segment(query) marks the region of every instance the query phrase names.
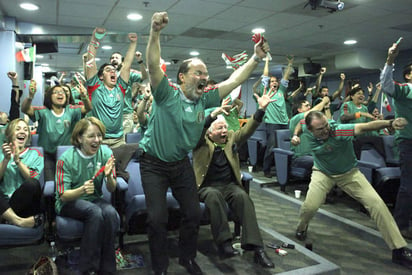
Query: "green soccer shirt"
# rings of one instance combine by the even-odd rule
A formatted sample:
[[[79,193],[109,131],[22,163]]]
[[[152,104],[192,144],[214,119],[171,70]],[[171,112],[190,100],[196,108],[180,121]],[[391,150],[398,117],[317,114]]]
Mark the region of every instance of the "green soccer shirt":
[[[357,165],[357,162],[353,147],[354,129],[355,124],[338,124],[333,121],[328,121],[331,129],[331,134],[327,140],[320,140],[314,137],[313,134],[310,134],[310,146],[312,149],[312,155],[314,159],[314,167],[315,167],[327,175],[336,175],[345,173],[349,171]]]
[[[10,197],[16,189],[18,189],[25,180],[21,174],[18,167],[11,158],[8,163],[2,179],[0,182],[0,192]],[[30,171],[30,177],[39,180],[41,172],[43,171],[44,165],[44,160],[43,156],[37,149],[31,148],[25,148],[24,151],[20,153],[20,161],[28,167]],[[4,156],[1,150],[0,157],[0,162],[4,160]]]
[[[302,131],[299,137],[300,139],[300,144],[296,146],[292,144],[290,145],[291,149],[294,153],[294,157],[298,157],[311,154],[310,139],[310,134],[307,129],[306,126],[304,118],[304,113],[299,113],[294,116],[293,116],[289,122],[289,126],[291,137],[292,139],[294,132],[294,131],[297,125],[300,124],[302,128]]]
[[[67,190],[75,189],[81,187],[84,183],[92,178],[100,168],[104,166],[112,155],[112,151],[107,145],[101,145],[97,153],[91,156],[86,156],[77,148],[73,147],[64,152],[57,162],[56,169],[56,175],[55,179],[56,185],[56,202],[55,204],[57,213],[60,213],[61,209],[65,203],[61,201],[60,196]],[[103,171],[99,176],[94,179],[95,192],[91,195],[84,193],[78,198],[89,201],[93,201],[103,196],[102,189],[104,175]],[[113,171],[114,178],[116,176],[115,169]]]
[[[205,91],[199,100],[193,101],[186,98],[179,85],[168,81],[166,75],[157,88],[152,93],[154,98],[152,108],[152,112],[149,119],[148,127],[140,143],[145,152],[167,162],[171,162],[181,160],[187,156],[188,152],[194,148],[198,142],[202,133],[205,120],[205,109],[221,105],[218,88],[214,87]]]
[[[87,87],[92,106],[91,116],[98,118],[106,127],[106,133],[105,138],[119,138],[123,136],[123,113],[125,92],[126,92],[128,85],[121,77],[118,78],[116,86],[110,91],[96,75],[87,80]]]
[[[53,111],[44,106],[38,107],[34,107],[34,120],[38,122],[38,127],[36,132],[39,134],[39,138],[38,145],[44,148],[44,151],[48,153],[55,153],[58,145],[69,145],[71,144],[70,140],[72,132],[76,123],[81,119],[81,106],[77,105],[67,105],[64,109],[62,114],[58,115]]]

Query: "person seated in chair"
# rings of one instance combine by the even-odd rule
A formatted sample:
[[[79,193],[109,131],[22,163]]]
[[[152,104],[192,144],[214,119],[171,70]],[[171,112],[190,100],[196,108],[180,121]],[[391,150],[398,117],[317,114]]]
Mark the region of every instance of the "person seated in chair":
[[[43,171],[44,165],[43,155],[37,150],[25,147],[30,141],[30,136],[29,125],[22,119],[15,119],[8,124],[5,133],[5,142],[2,146],[2,153],[0,153],[0,214],[2,219],[11,224],[27,228],[41,226],[44,217],[40,214],[41,210],[41,188],[39,180],[41,172]]]
[[[94,117],[89,117],[80,120],[75,126],[70,140],[74,146],[63,153],[59,159],[56,166],[56,214],[82,221],[84,225],[84,230],[80,246],[80,260],[79,267],[80,271],[86,274],[97,272],[101,274],[114,274],[116,270],[115,249],[115,240],[116,230],[119,226],[119,221],[116,210],[110,203],[103,199],[102,189],[104,183],[109,192],[114,192],[117,184],[116,180],[115,161],[111,149],[106,146],[101,146],[106,131],[102,122]]]
[[[237,148],[250,137],[262,121],[267,105],[274,101],[269,97],[273,96],[274,91],[270,91],[261,96],[255,95],[258,101],[259,107],[253,118],[246,125],[235,132],[226,130],[228,126],[223,116],[216,117],[218,114],[227,112],[231,105],[222,106],[216,109],[206,118],[205,127],[206,134],[202,136],[198,144],[193,151],[193,163],[197,184],[199,188],[199,199],[204,202],[210,213],[212,235],[215,242],[218,246],[221,257],[225,258],[234,256],[238,253],[232,247],[232,236],[229,227],[225,208],[227,203],[234,214],[236,220],[240,222],[242,226],[241,246],[244,250],[255,250],[254,260],[265,268],[274,268],[273,264],[264,251],[262,239],[257,222],[254,206],[252,201],[241,185],[241,175]]]

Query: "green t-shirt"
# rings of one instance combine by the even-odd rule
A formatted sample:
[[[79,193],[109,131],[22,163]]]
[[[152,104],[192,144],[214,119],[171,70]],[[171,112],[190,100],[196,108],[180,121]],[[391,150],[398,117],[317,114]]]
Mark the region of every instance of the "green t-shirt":
[[[81,106],[77,105],[67,105],[64,109],[62,114],[58,115],[53,111],[44,106],[38,107],[34,107],[34,121],[38,121],[37,133],[39,134],[39,138],[38,145],[43,147],[44,151],[48,153],[55,153],[58,145],[71,145],[70,139],[75,125],[81,118]]]
[[[132,87],[134,82],[142,83],[142,75],[140,72],[133,70],[131,70],[130,73],[128,85],[128,87],[125,93],[124,104],[123,114],[128,114],[133,113],[132,96]],[[118,76],[119,78],[120,73],[119,71]]]
[[[91,115],[99,119],[106,127],[106,138],[119,138],[123,136],[123,118],[124,98],[128,85],[121,77],[118,78],[116,86],[110,91],[96,75],[87,80],[87,87],[89,96],[91,99],[92,108]]]
[[[310,133],[310,146],[312,149],[312,155],[314,159],[314,166],[324,173],[330,175],[336,175],[345,173],[357,166],[357,160],[355,155],[352,141],[354,138],[354,124],[338,124],[334,121],[329,121],[329,123],[332,133],[330,137],[326,140],[319,140]]]
[[[151,91],[154,97],[151,114],[149,120],[148,128],[139,145],[144,149],[144,151],[164,161],[169,162],[177,161],[186,157],[189,151],[193,149],[199,141],[203,128],[205,120],[205,109],[220,105],[220,100],[218,88],[216,87],[206,90],[198,101],[191,101],[185,97],[179,85],[168,81],[167,77],[164,77],[155,91]]]
[[[291,137],[292,139],[294,131],[299,122],[302,128],[302,131],[299,137],[300,139],[300,144],[296,146],[292,144],[290,145],[291,149],[294,153],[294,157],[298,157],[306,155],[310,155],[312,150],[310,146],[310,138],[311,134],[308,132],[304,119],[304,113],[299,113],[294,116],[293,116],[289,122],[289,126]]]
[[[286,125],[288,124],[289,117],[288,116],[286,104],[285,95],[287,88],[281,82],[277,91],[271,98],[276,101],[272,102],[267,106],[263,121],[266,123]],[[262,83],[260,86],[260,96],[264,93],[264,86]]]
[[[363,112],[368,113],[368,107],[362,104],[361,105],[360,107],[356,106],[352,101],[347,101],[349,102],[346,102],[341,106],[339,120],[338,118],[338,123],[344,123],[340,121],[340,117],[345,114],[354,114],[358,112]],[[360,118],[349,120],[351,121],[345,122],[345,124],[349,124],[364,123],[372,121],[371,119],[367,117],[361,116]],[[379,136],[379,131],[368,131],[358,136]]]
[[[61,209],[65,203],[61,201],[60,195],[64,193],[66,190],[70,190],[78,188],[93,177],[100,168],[106,164],[108,160],[113,154],[111,149],[105,145],[101,145],[97,153],[91,156],[86,156],[77,148],[73,147],[64,152],[57,162],[56,169],[56,175],[55,179],[56,187],[56,201],[55,205],[57,213],[60,213]],[[99,176],[94,179],[95,192],[91,195],[84,193],[78,198],[89,201],[93,201],[103,196],[102,188],[104,177],[104,171]],[[116,177],[115,169],[113,175]]]
[[[18,167],[15,163],[12,158],[8,163],[2,179],[0,183],[0,193],[4,194],[10,197],[16,189],[18,189],[25,180],[21,174]],[[44,167],[44,159],[42,154],[36,149],[27,147],[24,151],[20,153],[20,158],[21,162],[25,164],[29,168],[30,172],[30,177],[38,180],[42,171]],[[0,157],[0,162],[4,160],[4,156],[1,150]]]
[[[400,140],[407,139],[412,139],[412,121],[410,120],[412,112],[412,84],[408,83],[402,83],[394,82],[394,87],[395,89],[393,95],[393,102],[395,114],[395,117],[402,117],[406,118],[409,122],[403,129],[396,131],[396,138]]]

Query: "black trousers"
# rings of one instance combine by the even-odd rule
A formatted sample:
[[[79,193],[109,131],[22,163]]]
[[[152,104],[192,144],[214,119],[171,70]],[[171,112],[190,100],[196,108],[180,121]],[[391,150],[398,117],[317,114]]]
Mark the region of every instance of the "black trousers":
[[[0,216],[9,208],[13,209],[14,212],[19,216],[24,218],[32,216],[41,212],[41,189],[39,181],[34,179],[26,180],[19,188],[17,188],[14,192],[10,198],[4,194],[0,194]]]
[[[147,230],[151,255],[152,269],[156,272],[167,270],[169,260],[168,256],[167,233],[168,213],[166,198],[167,189],[170,187],[174,196],[180,205],[180,210],[182,218],[179,233],[179,257],[182,259],[192,259],[196,257],[197,241],[201,213],[193,169],[188,158],[174,162],[165,162],[146,153],[140,157],[140,165],[141,177],[146,200],[148,214],[147,223]]]
[[[232,239],[232,235],[229,228],[227,216],[227,204],[232,211],[235,220],[241,223],[242,227],[241,246],[245,249],[253,249],[257,247],[263,247],[263,243],[258,225],[253,202],[245,191],[238,184],[230,183],[232,184],[208,186],[200,188],[199,193],[200,200],[204,201],[210,213],[211,227],[212,234],[215,242],[219,245],[224,242]]]

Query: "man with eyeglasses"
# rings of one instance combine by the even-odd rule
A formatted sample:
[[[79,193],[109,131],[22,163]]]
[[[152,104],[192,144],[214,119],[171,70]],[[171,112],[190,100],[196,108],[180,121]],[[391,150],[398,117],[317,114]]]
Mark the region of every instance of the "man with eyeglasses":
[[[402,117],[392,120],[378,120],[365,123],[347,124],[339,124],[328,120],[325,114],[319,111],[310,111],[305,119],[305,123],[310,133],[309,143],[314,161],[309,189],[304,202],[300,210],[300,215],[295,237],[302,241],[306,239],[308,226],[310,221],[320,206],[324,203],[327,193],[336,185],[343,191],[362,204],[368,211],[372,219],[376,224],[385,242],[392,251],[392,262],[412,268],[412,255],[391,214],[386,205],[369,182],[357,167],[357,163],[352,142],[355,136],[362,134],[368,131],[374,131],[388,127],[392,127],[397,130],[404,128],[409,123]]]
[[[108,63],[103,64],[97,71],[95,56],[101,40],[105,37],[106,31],[104,28],[96,28],[93,32],[90,44],[89,43],[86,66],[86,74],[88,90],[88,94],[91,100],[93,108],[91,115],[102,121],[106,128],[105,138],[102,143],[109,145],[112,149],[125,144],[123,122],[123,115],[125,96],[128,87],[128,83],[130,76],[130,69],[136,49],[137,43],[137,36],[134,32],[128,35],[130,42],[129,47],[122,65],[119,77],[117,73],[116,67]]]
[[[168,216],[166,204],[166,191],[170,187],[179,204],[182,217],[180,229],[179,254],[179,263],[191,274],[202,274],[201,270],[195,261],[199,223],[201,213],[193,169],[187,154],[195,147],[201,136],[205,120],[204,109],[220,105],[220,100],[226,96],[236,87],[246,80],[270,48],[262,40],[254,47],[255,54],[247,63],[237,70],[226,80],[209,89],[205,89],[209,75],[205,63],[197,58],[186,60],[180,66],[177,76],[177,84],[170,82],[159,65],[160,61],[160,32],[168,23],[168,16],[166,12],[156,12],[152,18],[151,29],[146,52],[153,98],[152,114],[149,120],[148,128],[139,146],[143,150],[140,161],[141,176],[147,205],[148,217],[147,222],[152,264],[152,268],[156,274],[166,274],[168,266],[167,231],[166,227]]]

